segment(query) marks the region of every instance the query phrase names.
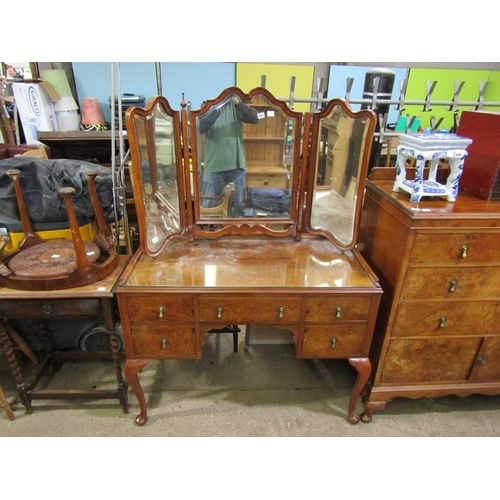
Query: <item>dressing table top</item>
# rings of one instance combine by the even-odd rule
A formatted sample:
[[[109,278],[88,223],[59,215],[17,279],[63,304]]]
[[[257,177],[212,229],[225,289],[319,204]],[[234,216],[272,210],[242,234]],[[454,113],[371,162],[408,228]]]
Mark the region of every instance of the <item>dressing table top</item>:
[[[356,251],[341,251],[325,238],[313,237],[303,237],[299,242],[293,239],[253,238],[230,237],[213,240],[196,240],[190,243],[187,238],[174,238],[165,248],[159,257],[154,258],[138,253],[135,264],[125,276],[123,286],[128,289],[135,287],[182,288],[211,289],[245,289],[254,288],[271,290],[278,288],[290,289],[339,290],[345,292],[347,288],[372,288],[377,286],[377,279],[365,265],[363,260]]]

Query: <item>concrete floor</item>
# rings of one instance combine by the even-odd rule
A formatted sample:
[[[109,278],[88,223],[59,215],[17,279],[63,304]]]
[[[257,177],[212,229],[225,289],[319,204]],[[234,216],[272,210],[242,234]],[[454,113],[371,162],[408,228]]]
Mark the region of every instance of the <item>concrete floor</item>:
[[[0,354],[0,382],[16,415],[16,420],[10,422],[4,414],[0,414],[0,436],[102,437],[109,436],[136,437],[216,437],[361,437],[474,436],[481,437],[500,436],[500,398],[475,395],[464,398],[452,396],[435,399],[406,400],[396,399],[388,403],[385,409],[375,413],[372,423],[352,425],[347,419],[348,400],[355,377],[355,370],[345,360],[296,360],[292,345],[252,345],[249,351],[245,352],[241,334],[239,352],[233,353],[231,334],[210,334],[204,348],[203,358],[198,361],[150,361],[140,376],[148,404],[149,420],[143,428],[133,424],[139,408],[133,393],[129,389],[129,413],[124,414],[117,400],[35,400],[33,414],[25,414],[4,355]],[[114,388],[114,374],[108,361],[85,362],[65,361],[59,373],[43,378],[37,388]]]

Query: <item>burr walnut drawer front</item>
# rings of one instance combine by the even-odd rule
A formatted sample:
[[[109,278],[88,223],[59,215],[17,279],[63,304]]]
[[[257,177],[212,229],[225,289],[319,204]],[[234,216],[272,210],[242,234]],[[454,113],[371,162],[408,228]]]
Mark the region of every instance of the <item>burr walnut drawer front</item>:
[[[499,297],[500,267],[479,267],[443,268],[408,268],[401,295],[402,300],[429,299],[468,299],[495,298]]]
[[[194,321],[194,300],[193,296],[174,296],[158,294],[127,294],[126,298],[124,302],[130,322],[153,321],[161,321],[165,323],[173,321]]]
[[[254,322],[289,323],[300,322],[302,298],[286,297],[279,298],[271,297],[233,296],[201,296],[199,300],[200,322],[207,322],[221,321],[227,324],[245,324]]]
[[[102,316],[102,311],[101,305],[99,299],[58,299],[54,300],[46,299],[11,300],[3,298],[0,302],[0,314],[5,318],[49,317],[64,316]]]
[[[339,358],[365,356],[367,353],[364,345],[366,333],[366,324],[317,325],[305,325],[302,352],[302,357],[307,358]]]
[[[425,336],[432,337],[456,335],[470,335],[475,336],[485,334],[500,334],[500,301],[467,301],[465,302],[416,302],[399,304],[393,330],[393,337],[402,337]]]
[[[144,324],[131,324],[132,351],[129,355],[155,359],[183,359],[196,358],[196,338],[194,325],[190,325],[176,324],[177,325],[142,323]]]
[[[475,361],[476,355],[483,339],[479,337],[470,337],[468,338],[449,338],[393,339],[390,343],[385,359],[381,380],[382,384],[412,384],[438,382],[462,382],[467,380]]]
[[[306,299],[307,303],[306,310],[306,322],[310,322],[333,323],[341,321],[354,321],[359,320],[366,321],[368,318],[372,299],[369,297],[357,297],[332,296],[328,297],[310,297]]]
[[[415,237],[412,247],[410,259],[411,265],[426,264],[461,265],[498,263],[498,250],[500,247],[500,234],[490,233],[418,233]]]

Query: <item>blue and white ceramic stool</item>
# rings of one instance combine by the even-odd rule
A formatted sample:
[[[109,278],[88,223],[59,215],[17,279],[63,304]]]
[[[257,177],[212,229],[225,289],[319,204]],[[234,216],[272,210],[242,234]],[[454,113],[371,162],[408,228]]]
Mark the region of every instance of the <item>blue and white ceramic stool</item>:
[[[393,191],[398,192],[402,190],[410,193],[410,202],[419,202],[423,196],[446,196],[447,201],[454,202],[457,196],[459,187],[459,181],[463,171],[464,160],[467,155],[467,147],[472,143],[471,139],[444,133],[434,133],[432,134],[400,134],[399,139],[399,144],[397,148],[397,175],[393,187]],[[445,185],[436,180],[439,161],[443,159],[449,160],[450,172]],[[411,157],[416,159],[415,180],[406,180],[406,160]],[[428,177],[424,181],[424,169],[427,161],[431,161]]]

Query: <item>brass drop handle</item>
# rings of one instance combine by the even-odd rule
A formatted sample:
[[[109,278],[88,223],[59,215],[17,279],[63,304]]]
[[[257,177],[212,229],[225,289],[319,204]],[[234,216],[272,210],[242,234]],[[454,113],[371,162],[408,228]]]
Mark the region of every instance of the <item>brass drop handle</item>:
[[[337,308],[336,306],[335,313],[335,318],[339,319],[341,317],[341,313],[342,309],[339,305]]]
[[[446,318],[447,320],[446,316],[441,316],[439,319],[439,328],[444,328],[445,326]]]
[[[167,349],[168,342],[168,338],[162,338],[161,341],[161,349],[163,350]]]
[[[331,344],[331,348],[334,349],[336,348],[337,343],[337,339],[336,337],[332,337],[330,340]]]
[[[453,293],[456,289],[456,287],[458,284],[458,280],[452,279],[449,284],[449,292]]]
[[[166,307],[161,305],[157,307],[158,315],[159,318],[163,320],[164,314],[166,311]]]
[[[466,259],[467,257],[467,253],[469,248],[468,245],[463,245],[461,248],[461,257],[462,259]]]
[[[278,318],[281,319],[284,317],[285,308],[283,306],[279,306],[281,307],[278,307]]]
[[[222,317],[222,313],[224,309],[223,307],[218,307],[217,310],[217,316],[216,314],[217,319],[221,319]]]

